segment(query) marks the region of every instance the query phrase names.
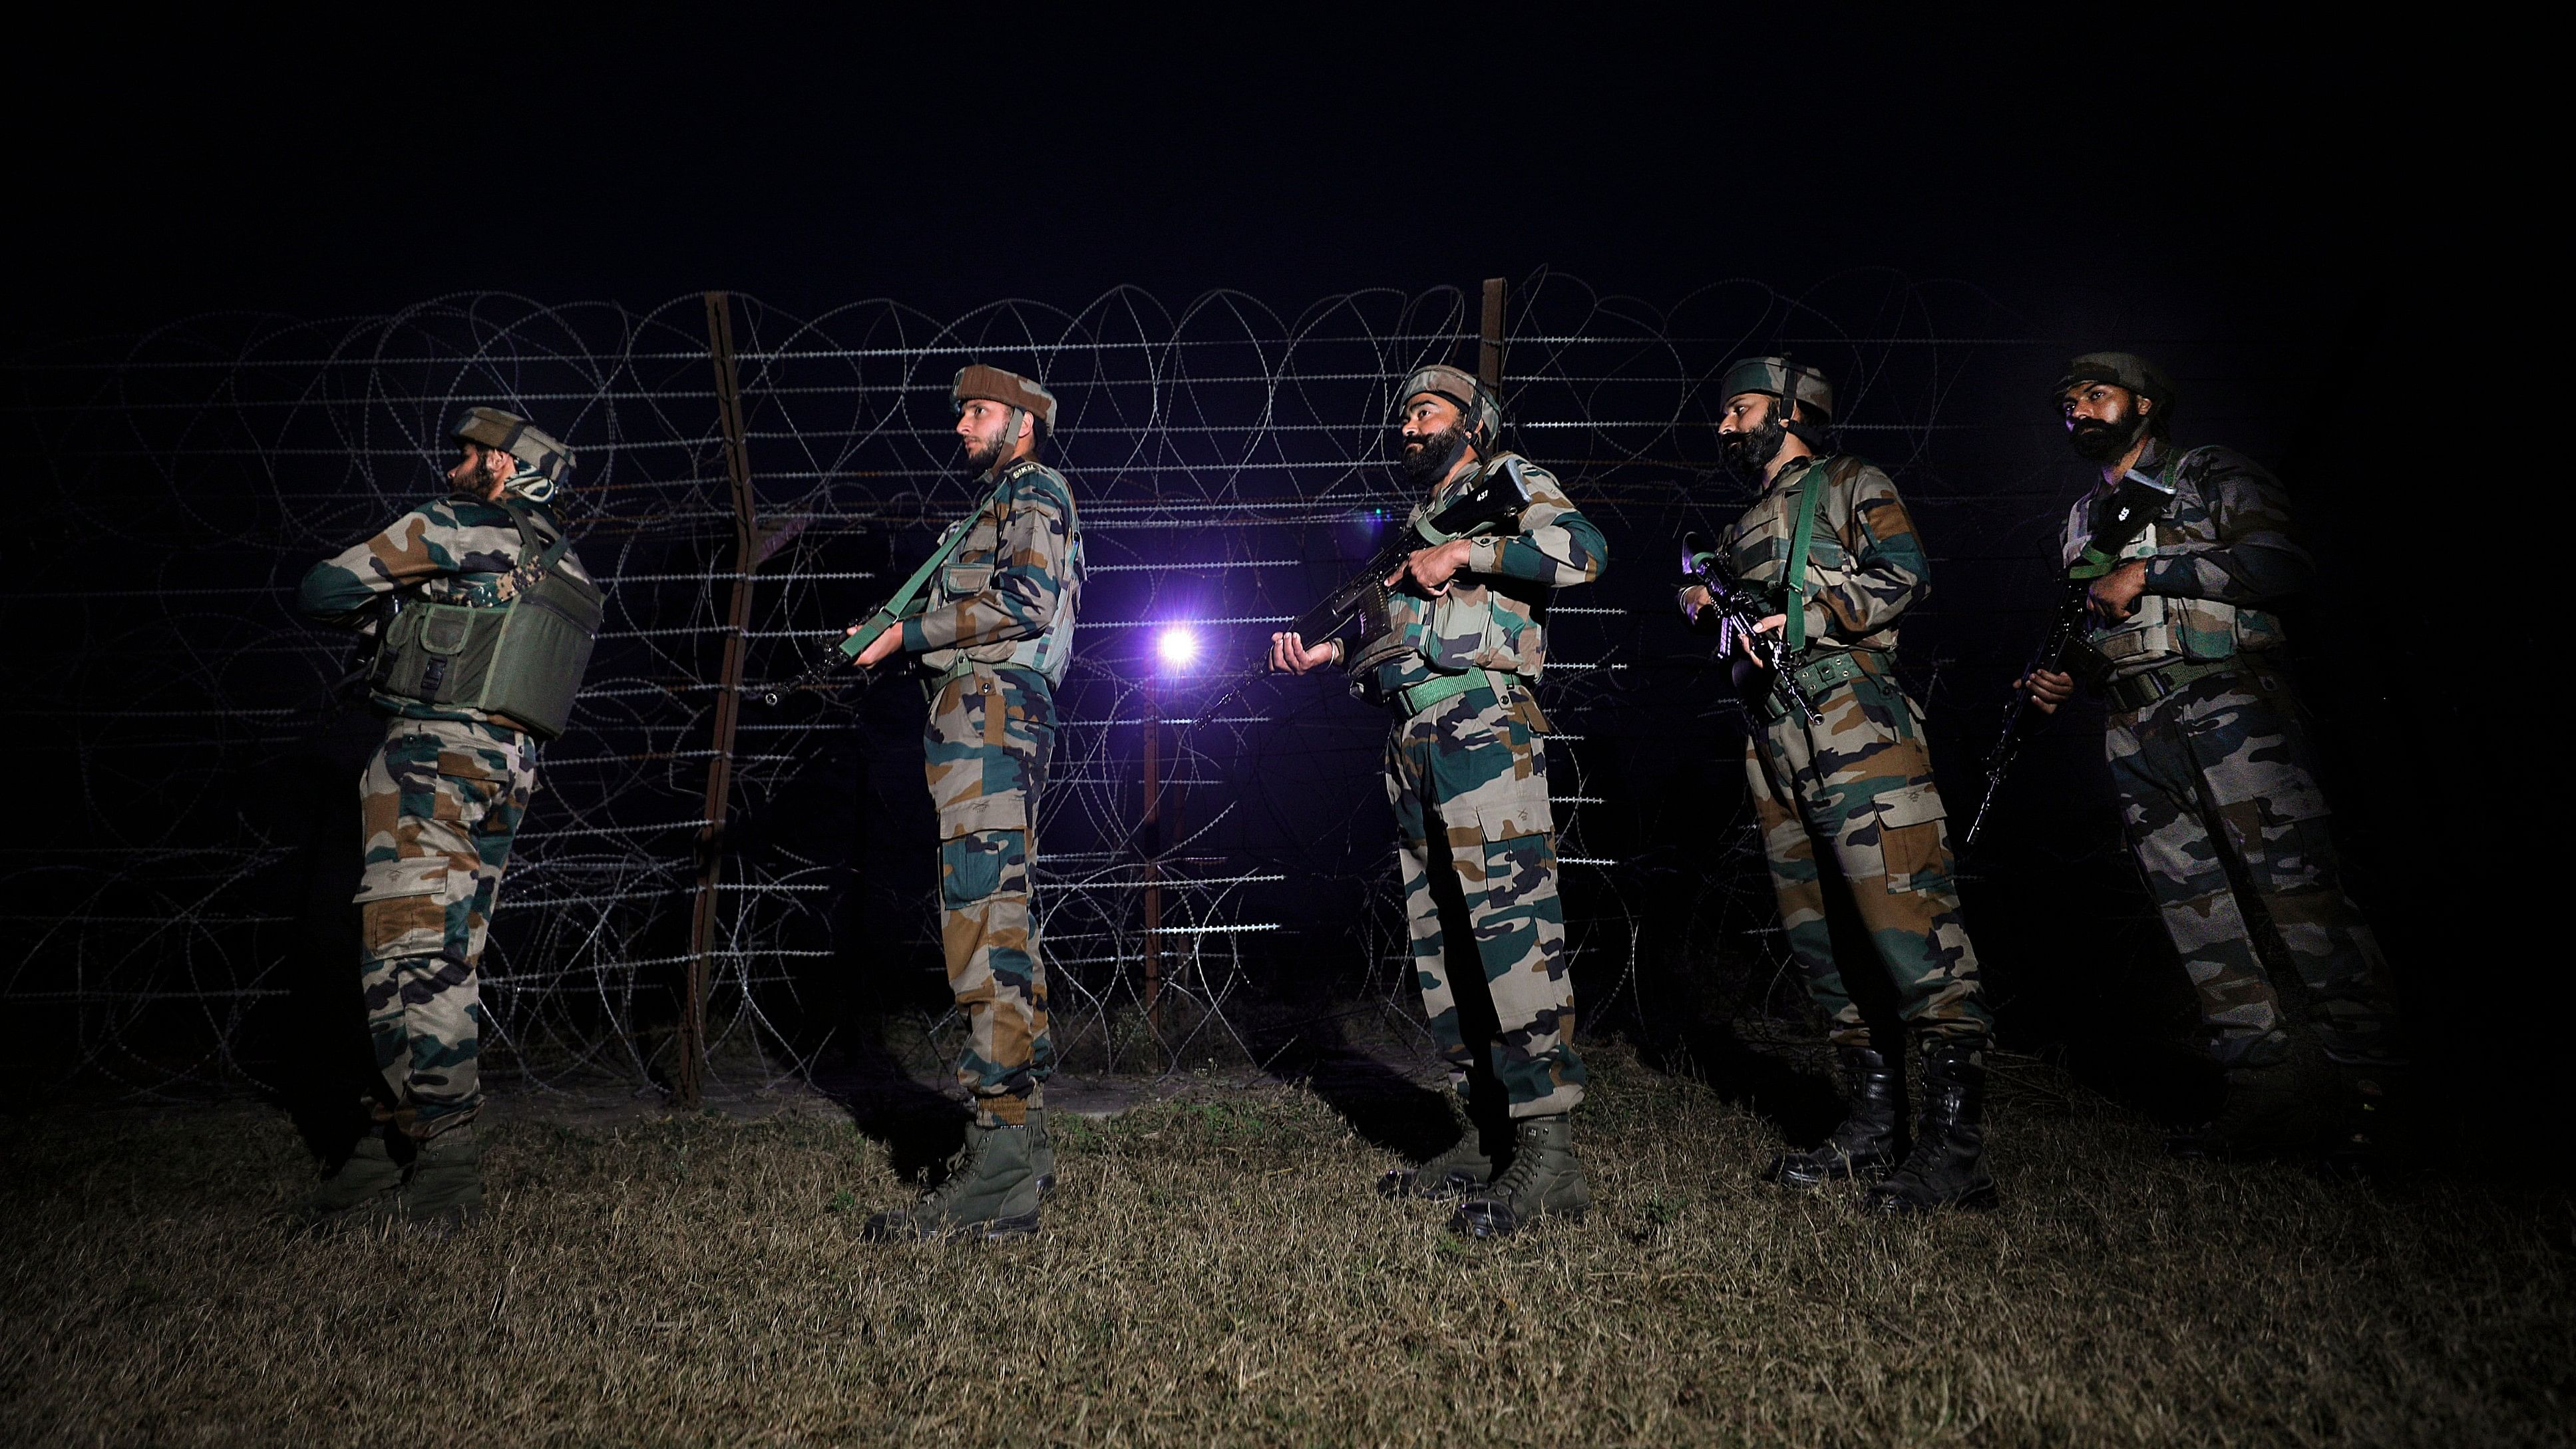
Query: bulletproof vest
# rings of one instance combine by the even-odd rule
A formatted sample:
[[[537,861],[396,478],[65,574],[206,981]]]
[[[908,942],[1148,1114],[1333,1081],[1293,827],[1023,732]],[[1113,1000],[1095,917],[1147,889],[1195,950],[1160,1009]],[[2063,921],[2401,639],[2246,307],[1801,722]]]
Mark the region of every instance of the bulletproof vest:
[[[1070,660],[1085,566],[1084,546],[1078,519],[1069,515],[1066,575],[1059,583],[1058,607],[1043,630],[1036,637],[968,647],[958,653],[977,664],[1021,669],[1041,675],[1052,685],[1061,685]],[[956,603],[986,591],[998,566],[1002,532],[1007,522],[1011,496],[1006,490],[998,500],[961,525],[970,531],[958,560],[941,569],[928,602],[933,607]],[[1013,470],[1044,469],[1044,465],[1025,462]],[[1064,490],[1070,504],[1070,487]]]
[[[2279,627],[2269,614],[2210,600],[2145,593],[2138,596],[2136,613],[2115,625],[2092,627],[2085,639],[2110,677],[2124,677],[2179,660],[2213,662],[2234,657],[2240,650],[2265,648],[2279,642]],[[2194,483],[2187,476],[2187,465],[2205,449],[2179,455],[2163,471],[2161,481],[2175,490],[2175,501],[2117,554],[2121,562],[2155,557],[2159,544],[2218,543]],[[2095,496],[2090,494],[2072,510],[2062,549],[2064,563],[2071,569],[2079,560],[2092,531]]]
[[[535,538],[543,550],[508,576],[511,596],[497,607],[410,602],[389,619],[371,678],[371,689],[386,696],[446,708],[475,710],[505,718],[548,740],[564,732],[604,614],[604,597],[594,584],[556,569],[569,548],[568,536],[506,498],[500,502],[519,531],[521,560],[527,560]]]

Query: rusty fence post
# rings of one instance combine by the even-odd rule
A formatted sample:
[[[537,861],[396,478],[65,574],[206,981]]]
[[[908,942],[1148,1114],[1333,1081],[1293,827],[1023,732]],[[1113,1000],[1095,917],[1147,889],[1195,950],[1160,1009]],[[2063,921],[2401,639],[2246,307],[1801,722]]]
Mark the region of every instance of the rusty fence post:
[[[734,514],[735,551],[702,820],[696,843],[699,865],[681,1019],[675,1101],[684,1108],[696,1107],[702,1099],[706,1046],[707,1010],[731,791],[731,779],[752,600],[752,578],[760,559],[761,538],[747,455],[728,292],[705,293],[708,336]]]
[[[1478,372],[1479,380],[1489,395],[1500,403],[1504,354],[1504,319],[1506,296],[1506,279],[1490,278],[1483,281]]]

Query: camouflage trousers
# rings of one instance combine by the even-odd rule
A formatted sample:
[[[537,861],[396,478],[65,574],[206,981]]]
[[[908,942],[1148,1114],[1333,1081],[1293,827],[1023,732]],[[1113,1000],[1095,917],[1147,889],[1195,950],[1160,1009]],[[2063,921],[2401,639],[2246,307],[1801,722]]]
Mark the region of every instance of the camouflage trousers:
[[[1480,1068],[1500,1085],[1512,1118],[1565,1113],[1581,1101],[1587,1076],[1571,1042],[1576,1026],[1545,767],[1544,721],[1524,688],[1513,686],[1506,702],[1482,685],[1396,723],[1385,750],[1385,779],[1399,830],[1399,865],[1413,960],[1431,1029],[1458,1095],[1469,1096]],[[1469,1042],[1452,969],[1471,958],[1491,1003],[1494,1032],[1489,1041]],[[1469,939],[1455,941],[1442,927],[1444,902],[1463,924]]]
[[[1918,710],[1893,679],[1870,673],[1819,697],[1825,722],[1817,725],[1794,713],[1753,730],[1746,753],[1747,776],[1787,942],[1836,1045],[1870,1046],[1872,1034],[1853,998],[1833,946],[1828,902],[1846,903],[1864,929],[1895,992],[1898,1013],[1912,1033],[1984,1048],[1992,1028],[1973,947],[1963,925],[1943,805],[1934,784]]]
[[[974,1096],[979,1123],[1020,1125],[1030,1108],[1043,1107],[1043,1086],[1056,1061],[1048,1027],[1046,980],[1032,908],[1030,871],[1035,816],[1056,733],[1055,702],[1043,677],[1018,670],[981,668],[941,685],[932,702],[925,737],[927,779],[938,819],[941,922],[945,967],[955,1001],[966,1017],[969,1035],[956,1067],[959,1082]]]
[[[2286,679],[2276,666],[2261,664],[2196,681],[2139,713],[2111,712],[2105,748],[2133,853],[2195,992],[2212,1056],[2228,1067],[2284,1061],[2291,1051],[2278,996],[2253,941],[2248,916],[2259,918],[2307,988],[2313,1021],[2328,1057],[2347,1064],[2392,1063],[2402,1055],[2384,961],[2372,932],[2340,883],[2328,812]],[[2254,899],[2251,911],[2230,874],[2240,877]]]
[[[484,1019],[476,970],[512,841],[535,787],[535,741],[517,730],[465,722],[395,719],[360,782],[365,865],[356,899],[361,911],[361,977],[367,1024],[383,1086],[372,1102],[376,1118],[423,1140],[471,1120],[482,1104],[477,1061]]]

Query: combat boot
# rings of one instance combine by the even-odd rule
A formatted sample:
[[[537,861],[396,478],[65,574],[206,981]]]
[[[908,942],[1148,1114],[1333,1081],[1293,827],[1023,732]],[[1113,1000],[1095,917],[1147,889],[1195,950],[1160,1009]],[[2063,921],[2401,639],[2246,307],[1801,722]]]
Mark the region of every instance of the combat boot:
[[[2377,1175],[2387,1167],[2392,1098],[2402,1095],[2402,1070],[2386,1066],[2338,1065],[2336,1069],[2339,1112],[2323,1152],[2322,1165],[2331,1175],[2356,1179]]]
[[[916,1241],[971,1237],[1000,1241],[1033,1235],[1039,1229],[1039,1186],[1031,1161],[1034,1150],[1032,1130],[1025,1125],[970,1125],[964,1146],[943,1181],[923,1194],[913,1207],[879,1212],[869,1219],[863,1231],[867,1239]]]
[[[295,1212],[296,1228],[320,1237],[363,1221],[389,1220],[398,1214],[405,1168],[395,1159],[386,1129],[372,1126],[357,1142],[347,1158],[326,1176]]]
[[[1790,1187],[1812,1189],[1832,1180],[1855,1178],[1870,1182],[1884,1176],[1903,1156],[1900,1098],[1902,1089],[1901,1069],[1873,1048],[1844,1046],[1837,1053],[1847,1104],[1846,1116],[1825,1141],[1812,1149],[1781,1153],[1765,1169],[1765,1179]]]
[[[1581,1165],[1571,1150],[1571,1126],[1568,1114],[1524,1118],[1516,1122],[1511,1160],[1498,1176],[1470,1193],[1448,1224],[1453,1232],[1480,1238],[1511,1234],[1548,1216],[1580,1221],[1591,1204]]]
[[[1481,1187],[1493,1179],[1497,1165],[1493,1155],[1486,1148],[1483,1131],[1471,1112],[1458,1141],[1418,1166],[1391,1169],[1382,1175],[1376,1186],[1380,1195],[1392,1198],[1417,1197],[1439,1199],[1459,1196]]]
[[[2296,1067],[2287,1062],[2234,1068],[2225,1071],[2225,1094],[2218,1115],[2212,1120],[2169,1133],[2165,1147],[2169,1155],[2197,1160],[2258,1157],[2303,1147],[2309,1137],[2309,1114]]]
[[[1898,1214],[1924,1213],[1942,1207],[1984,1210],[1997,1206],[1995,1184],[1983,1165],[1982,1108],[1986,1082],[1985,1069],[1973,1064],[1973,1048],[1953,1043],[1928,1043],[1923,1052],[1923,1102],[1912,1146],[1899,1167],[1869,1190],[1864,1206],[1873,1211]]]
[[[471,1122],[449,1129],[418,1144],[416,1161],[401,1194],[401,1213],[408,1222],[443,1236],[480,1219],[483,1213],[484,1186],[480,1170],[480,1146]]]
[[[1056,1163],[1046,1128],[1045,1108],[1029,1108],[1026,1112],[1026,1124],[1030,1132],[1030,1159],[1039,1195],[1042,1200],[1052,1195],[1056,1185]]]

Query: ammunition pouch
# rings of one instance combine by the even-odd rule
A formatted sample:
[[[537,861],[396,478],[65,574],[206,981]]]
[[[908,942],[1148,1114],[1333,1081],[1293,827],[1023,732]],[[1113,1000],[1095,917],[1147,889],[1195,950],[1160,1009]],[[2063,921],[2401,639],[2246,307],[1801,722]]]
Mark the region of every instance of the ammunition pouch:
[[[437,707],[481,711],[550,740],[563,734],[604,614],[604,595],[590,582],[555,571],[569,543],[558,533],[531,570],[521,570],[513,579],[536,575],[501,606],[482,607],[419,602],[403,608],[388,621],[369,685],[378,694]],[[505,504],[520,531],[523,553],[534,530],[523,509]]]

